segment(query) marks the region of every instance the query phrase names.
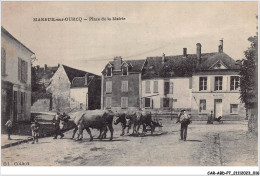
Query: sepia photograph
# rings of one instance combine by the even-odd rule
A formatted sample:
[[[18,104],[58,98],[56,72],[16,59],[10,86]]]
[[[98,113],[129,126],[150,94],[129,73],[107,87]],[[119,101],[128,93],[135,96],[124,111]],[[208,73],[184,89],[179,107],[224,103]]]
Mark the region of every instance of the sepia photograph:
[[[133,1],[127,2],[99,1],[95,2],[85,1],[45,1],[1,1],[1,167],[9,170],[15,166],[21,168],[33,166],[87,166],[86,169],[91,166],[169,166],[173,168],[188,167],[180,172],[186,174],[190,166],[201,168],[212,166],[219,166],[201,173],[205,175],[259,175],[258,158],[258,1],[187,1],[183,2],[165,1],[149,2]],[[224,166],[240,167],[240,170],[220,169]],[[177,174],[172,169],[171,175]],[[254,167],[250,171],[247,167]]]

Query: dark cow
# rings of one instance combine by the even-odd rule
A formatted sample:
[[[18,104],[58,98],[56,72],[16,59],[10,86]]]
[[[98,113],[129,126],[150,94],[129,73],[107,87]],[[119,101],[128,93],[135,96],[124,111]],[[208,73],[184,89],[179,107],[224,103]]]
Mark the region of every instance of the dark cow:
[[[126,116],[130,113],[120,112],[115,112],[115,117],[116,117],[114,121],[114,124],[117,125],[119,123],[121,123],[122,129],[122,133],[119,135],[122,136],[125,134],[125,128],[127,128],[127,133],[128,135],[130,128],[131,130],[131,123],[127,122],[130,120],[125,118],[127,117]]]
[[[133,114],[128,114],[126,117],[126,119],[130,119],[130,121],[133,125],[133,133],[139,134],[139,129],[142,124],[143,126],[142,135],[146,130],[146,126],[150,126],[151,130],[151,134],[153,135],[154,130],[156,126],[162,127],[159,123],[155,122],[152,120],[152,116],[151,112],[147,111],[137,111]],[[137,126],[137,130],[136,128]]]
[[[113,120],[114,114],[112,111],[104,110],[94,110],[90,111],[86,111],[82,116],[77,117],[74,119],[74,123],[78,126],[78,135],[77,139],[80,140],[83,138],[83,131],[85,128],[90,136],[90,141],[94,140],[90,130],[90,128],[100,129],[100,132],[99,138],[102,138],[107,131],[107,127],[109,128],[111,135],[110,140],[114,139],[113,138],[113,130],[114,132],[113,125]]]

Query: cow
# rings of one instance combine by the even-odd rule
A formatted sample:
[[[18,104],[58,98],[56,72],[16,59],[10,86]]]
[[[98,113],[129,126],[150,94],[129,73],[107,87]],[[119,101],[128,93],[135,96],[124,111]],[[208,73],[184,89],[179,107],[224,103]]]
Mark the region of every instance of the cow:
[[[72,112],[68,114],[65,114],[65,112],[61,118],[60,117],[60,121],[59,125],[61,130],[70,129],[74,129],[73,132],[71,139],[74,139],[75,135],[78,130],[78,126],[76,125],[74,121],[75,119],[83,116],[83,114],[87,111],[75,111],[77,112]]]
[[[124,112],[115,112],[115,117],[116,117],[114,121],[114,125],[118,125],[116,124],[121,123],[122,129],[122,133],[119,135],[122,136],[125,134],[125,128],[127,128],[127,133],[128,135],[130,128],[131,130],[131,123],[127,121],[131,120],[130,119],[126,119],[126,116],[130,113]]]
[[[90,130],[90,128],[100,129],[100,132],[99,138],[101,138],[105,135],[107,131],[107,127],[109,128],[111,135],[110,140],[114,139],[113,138],[113,130],[114,132],[113,125],[114,112],[107,110],[90,110],[92,111],[87,111],[81,116],[79,116],[74,119],[74,123],[78,126],[78,135],[77,140],[81,140],[83,137],[83,131],[85,128],[90,136],[90,141],[94,140]]]
[[[139,129],[142,124],[143,126],[142,135],[146,129],[146,126],[150,126],[151,128],[151,135],[153,135],[154,130],[156,126],[162,127],[161,126],[159,123],[155,122],[152,120],[152,116],[151,112],[147,111],[137,111],[133,114],[128,114],[126,117],[126,119],[130,119],[130,121],[133,125],[133,133],[131,134],[137,133],[135,134],[139,134]],[[136,128],[137,126],[137,130]]]

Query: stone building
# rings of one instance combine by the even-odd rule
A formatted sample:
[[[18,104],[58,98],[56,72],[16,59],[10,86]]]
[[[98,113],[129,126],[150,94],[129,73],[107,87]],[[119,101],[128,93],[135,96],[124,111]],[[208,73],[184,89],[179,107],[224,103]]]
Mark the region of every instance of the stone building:
[[[128,109],[136,109],[141,107],[141,72],[144,60],[124,60],[120,57],[115,57],[114,60],[108,63],[105,68],[102,72],[102,86],[101,105],[102,109],[111,109],[115,110]]]
[[[1,114],[2,124],[4,124],[8,119],[12,119],[14,121],[25,121],[30,120],[31,111],[31,62],[35,57],[35,53],[28,48],[13,36],[5,29],[1,26],[1,101]]]
[[[81,109],[96,109],[100,108],[101,80],[100,76],[84,71],[72,68],[65,65],[60,64],[59,68],[55,73],[50,80],[50,85],[46,88],[48,92],[52,94],[52,110],[59,111],[70,111],[71,107]],[[89,97],[88,94],[91,92],[92,93]],[[95,88],[95,91],[91,90]]]

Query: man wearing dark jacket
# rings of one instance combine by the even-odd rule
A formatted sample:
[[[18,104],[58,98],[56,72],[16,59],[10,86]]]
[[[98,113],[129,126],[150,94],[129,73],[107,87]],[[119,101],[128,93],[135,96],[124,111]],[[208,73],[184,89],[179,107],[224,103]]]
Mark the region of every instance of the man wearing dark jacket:
[[[55,128],[55,135],[53,139],[57,139],[58,135],[60,135],[62,139],[64,136],[64,135],[61,130],[59,125],[60,121],[61,115],[58,111],[57,113],[54,117],[52,121],[53,124]]]

